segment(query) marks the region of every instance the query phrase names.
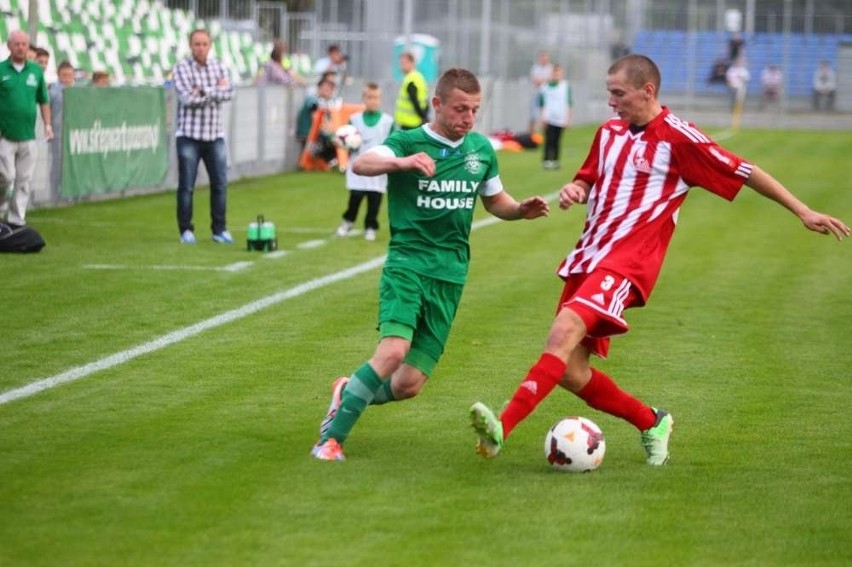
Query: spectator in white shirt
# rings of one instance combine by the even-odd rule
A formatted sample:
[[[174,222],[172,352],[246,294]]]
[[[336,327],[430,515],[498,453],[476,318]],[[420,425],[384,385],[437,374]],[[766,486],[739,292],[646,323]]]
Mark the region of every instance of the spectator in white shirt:
[[[827,60],[823,60],[815,72],[813,79],[813,104],[814,110],[818,110],[823,107],[827,110],[831,111],[834,107],[834,102],[837,85],[835,72],[831,67]]]
[[[740,57],[730,66],[726,73],[726,81],[731,93],[732,108],[741,107],[745,101],[748,83],[750,80],[750,74],[744,58]]]
[[[347,56],[343,54],[338,44],[333,44],[328,47],[327,56],[317,60],[314,66],[314,73],[318,75],[322,75],[329,72],[333,72],[336,76],[334,81],[337,85],[341,85],[346,76],[347,66]]]
[[[783,87],[784,78],[783,74],[776,64],[769,64],[761,71],[761,91],[762,95],[761,102],[761,107],[777,105],[779,103]]]

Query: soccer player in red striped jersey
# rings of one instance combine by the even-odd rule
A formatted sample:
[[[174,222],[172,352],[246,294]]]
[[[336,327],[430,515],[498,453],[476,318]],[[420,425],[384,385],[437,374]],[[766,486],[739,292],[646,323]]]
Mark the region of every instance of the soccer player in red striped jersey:
[[[639,429],[648,465],[664,465],[669,457],[668,443],[674,421],[669,413],[645,404],[620,388],[609,376],[590,365],[591,354],[606,358],[611,336],[626,333],[629,327],[623,316],[624,309],[643,306],[652,292],[676,224],[678,210],[691,187],[699,186],[727,200],[733,200],[744,184],[795,214],[807,229],[841,239],[850,235],[850,228],[839,219],[811,210],[772,176],[746,160],[725,150],[692,124],[680,119],[659,103],[660,73],[652,59],[634,54],[616,60],[609,69],[606,81],[608,103],[618,116],[599,127],[587,157],[572,181],[562,187],[559,196],[560,208],[567,209],[576,204],[587,204],[586,220],[578,243],[557,269],[565,284],[543,353],[524,379],[499,417],[479,401],[471,407],[471,422],[478,436],[477,452],[488,459],[498,454],[510,432],[559,384],[596,409],[623,419]]]

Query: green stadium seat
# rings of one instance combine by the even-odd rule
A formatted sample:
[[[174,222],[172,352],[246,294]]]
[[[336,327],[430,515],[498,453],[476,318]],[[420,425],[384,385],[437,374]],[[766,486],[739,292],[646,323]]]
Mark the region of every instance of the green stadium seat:
[[[51,11],[50,6],[50,2],[39,2],[39,24],[45,26],[52,26],[54,22],[52,9]]]
[[[66,59],[77,68],[87,71],[105,70],[111,73],[115,84],[161,82],[177,61],[189,53],[187,38],[192,29],[208,28],[215,39],[213,54],[221,59],[231,70],[235,79],[250,80],[255,74],[272,46],[263,43],[258,44],[249,32],[224,30],[220,22],[196,19],[193,14],[181,9],[169,9],[159,0],[38,0],[40,17],[38,43],[52,50],[51,69]],[[5,38],[11,30],[27,28],[28,0],[0,0],[0,32]]]
[[[134,34],[125,37],[128,45],[128,50],[125,56],[139,56],[142,52],[142,42],[138,35]]]

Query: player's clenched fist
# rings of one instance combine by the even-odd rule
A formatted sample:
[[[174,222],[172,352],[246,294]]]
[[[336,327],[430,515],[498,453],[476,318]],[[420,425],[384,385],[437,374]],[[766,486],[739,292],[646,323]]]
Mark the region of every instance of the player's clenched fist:
[[[566,209],[575,204],[585,203],[587,198],[587,189],[575,182],[570,182],[562,187],[559,193],[559,205],[562,210]]]

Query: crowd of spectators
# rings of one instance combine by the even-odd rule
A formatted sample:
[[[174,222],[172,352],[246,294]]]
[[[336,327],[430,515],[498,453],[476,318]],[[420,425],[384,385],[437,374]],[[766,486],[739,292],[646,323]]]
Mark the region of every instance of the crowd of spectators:
[[[750,79],[750,73],[745,40],[740,34],[734,32],[729,39],[725,56],[720,57],[713,62],[707,80],[709,84],[723,84],[727,86],[731,94],[732,105],[736,105],[737,101],[744,102],[747,84]],[[828,60],[821,60],[813,73],[811,86],[812,98],[812,109],[816,111],[833,111],[837,88],[837,75]],[[765,109],[780,106],[787,88],[785,76],[780,65],[773,61],[764,66],[760,73],[760,108]]]

